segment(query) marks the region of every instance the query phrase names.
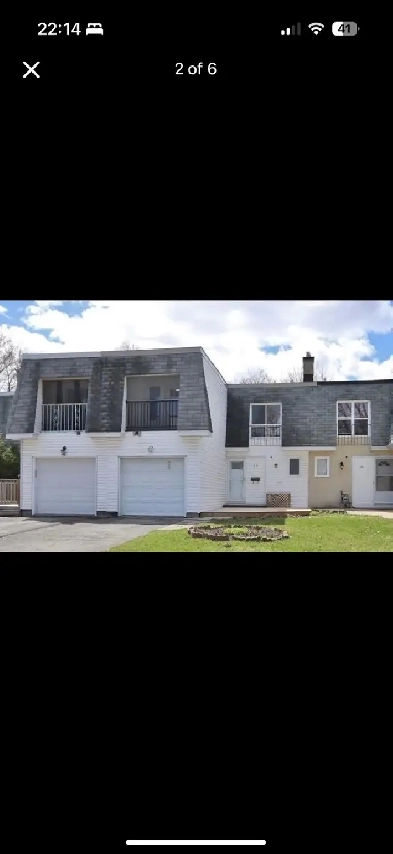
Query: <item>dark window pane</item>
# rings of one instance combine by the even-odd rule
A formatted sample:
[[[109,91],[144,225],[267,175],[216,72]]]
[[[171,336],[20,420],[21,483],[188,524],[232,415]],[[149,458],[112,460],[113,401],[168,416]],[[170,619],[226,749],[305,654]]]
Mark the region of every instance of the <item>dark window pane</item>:
[[[356,402],[354,408],[354,412],[355,418],[367,418],[368,416],[368,403],[366,402]]]
[[[338,417],[349,418],[351,417],[351,404],[349,403],[339,402],[338,405]]]
[[[160,387],[150,387],[150,400],[155,400],[160,398],[161,391]]]
[[[351,421],[347,419],[339,419],[338,422],[338,435],[351,435]]]
[[[281,407],[278,405],[267,405],[267,423],[272,424],[279,424],[281,419]]]
[[[263,405],[252,405],[251,410],[251,424],[266,424],[266,407]]]
[[[43,404],[52,404],[57,402],[57,381],[43,381]]]
[[[239,461],[240,462],[231,462],[231,465],[232,469],[243,469],[244,463]]]
[[[376,481],[376,492],[393,492],[393,477],[385,476],[377,476]]]
[[[299,475],[300,466],[300,462],[298,458],[293,458],[295,459],[290,459],[290,475]]]
[[[88,380],[80,380],[80,402],[83,403],[87,403],[88,397]]]
[[[354,424],[354,435],[362,435],[367,436],[368,434],[368,419],[355,419]]]

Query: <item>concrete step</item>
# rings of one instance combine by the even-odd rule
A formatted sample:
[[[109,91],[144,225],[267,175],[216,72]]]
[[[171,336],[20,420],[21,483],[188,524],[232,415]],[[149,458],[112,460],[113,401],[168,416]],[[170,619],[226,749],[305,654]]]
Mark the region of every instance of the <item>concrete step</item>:
[[[244,507],[224,507],[214,511],[206,511],[199,514],[200,518],[204,518],[208,517],[213,518],[237,518],[241,517],[248,518],[272,518],[294,516],[310,516],[311,512],[309,508],[304,509],[288,508],[264,508],[258,507],[252,508]]]
[[[20,514],[20,509],[18,505],[0,505],[0,516],[19,516]]]

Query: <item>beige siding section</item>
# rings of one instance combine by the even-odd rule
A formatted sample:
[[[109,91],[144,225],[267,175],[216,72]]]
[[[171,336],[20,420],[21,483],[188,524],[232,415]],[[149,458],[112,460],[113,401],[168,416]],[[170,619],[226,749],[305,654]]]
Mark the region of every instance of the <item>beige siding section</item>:
[[[223,506],[226,500],[227,478],[227,467],[225,447],[226,429],[227,391],[224,380],[209,359],[203,353],[203,360],[206,388],[207,388],[213,433],[208,437],[201,438],[201,511],[214,510]]]
[[[201,439],[184,439],[178,435],[177,431],[143,432],[139,438],[129,432],[118,438],[94,438],[84,433],[77,435],[73,433],[40,433],[37,439],[22,440],[21,471],[21,509],[32,511],[33,457],[58,457],[64,444],[67,449],[67,455],[71,457],[94,457],[98,458],[97,475],[97,511],[118,512],[119,488],[119,457],[176,456],[185,457],[186,487],[186,512],[195,513],[200,511],[200,447]],[[147,450],[150,446],[154,447],[152,454]]]
[[[311,508],[339,508],[341,503],[341,491],[348,493],[352,502],[352,458],[356,456],[362,457],[371,455],[375,457],[393,456],[393,450],[373,451],[366,445],[344,445],[331,452],[309,452],[309,499]],[[330,460],[330,473],[328,478],[315,478],[315,458],[328,456]],[[343,469],[339,468],[341,461],[344,465]]]

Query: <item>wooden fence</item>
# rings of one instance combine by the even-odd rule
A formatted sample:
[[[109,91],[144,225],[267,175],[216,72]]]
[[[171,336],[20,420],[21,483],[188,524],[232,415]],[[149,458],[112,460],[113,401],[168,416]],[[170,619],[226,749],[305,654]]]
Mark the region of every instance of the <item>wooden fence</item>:
[[[20,479],[4,479],[0,481],[0,506],[13,505],[19,505],[20,495]]]

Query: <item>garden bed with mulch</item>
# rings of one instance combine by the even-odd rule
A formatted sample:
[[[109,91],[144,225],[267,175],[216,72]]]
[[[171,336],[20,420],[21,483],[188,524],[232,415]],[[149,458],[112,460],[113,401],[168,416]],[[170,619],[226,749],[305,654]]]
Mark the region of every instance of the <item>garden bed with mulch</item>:
[[[224,525],[226,526],[210,527],[204,526],[190,527],[188,531],[189,535],[196,539],[202,539],[218,541],[250,541],[259,542],[286,539],[290,537],[287,531],[274,527],[267,527],[252,525],[253,526]]]

